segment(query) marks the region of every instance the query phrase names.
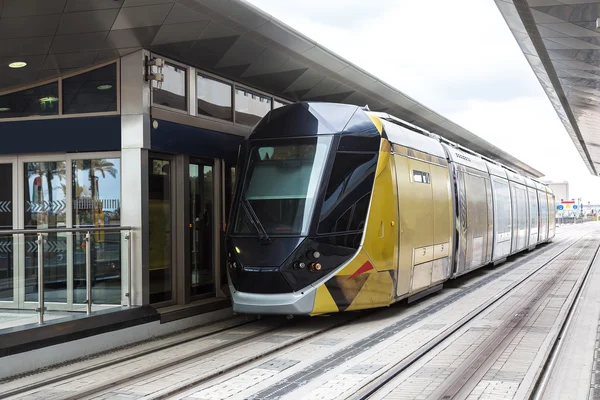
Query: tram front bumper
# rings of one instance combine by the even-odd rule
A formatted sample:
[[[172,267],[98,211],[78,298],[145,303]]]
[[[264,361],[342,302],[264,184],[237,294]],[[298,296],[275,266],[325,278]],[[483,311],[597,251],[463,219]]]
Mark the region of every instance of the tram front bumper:
[[[256,293],[238,292],[230,283],[230,288],[232,295],[233,310],[235,313],[248,314],[253,314],[300,315],[308,315],[313,311],[316,297],[316,288],[312,286],[301,291],[292,293],[264,294]]]

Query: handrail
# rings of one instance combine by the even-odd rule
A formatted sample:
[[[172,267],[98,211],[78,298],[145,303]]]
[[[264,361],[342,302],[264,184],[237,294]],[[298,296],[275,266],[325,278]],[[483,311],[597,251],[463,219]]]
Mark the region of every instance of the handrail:
[[[72,228],[29,229],[0,230],[0,235],[37,235],[37,240],[38,264],[37,268],[38,282],[38,306],[37,310],[39,314],[39,325],[44,324],[44,314],[46,310],[45,306],[44,291],[44,234],[57,233],[85,233],[86,295],[86,307],[87,315],[92,315],[92,289],[91,285],[92,275],[91,264],[92,266],[91,253],[91,249],[93,241],[91,232],[121,232],[126,231],[125,239],[127,243],[127,292],[125,295],[128,299],[128,306],[131,307],[132,299],[132,267],[131,263],[132,235],[134,228],[126,226],[93,227]]]
[[[71,228],[58,228],[36,229],[20,229],[4,230],[0,230],[0,235],[32,234],[36,234],[41,233],[41,234],[52,233],[81,233],[101,231],[105,231],[114,232],[123,231],[134,230],[134,228],[126,226],[111,226],[107,227],[93,227]]]

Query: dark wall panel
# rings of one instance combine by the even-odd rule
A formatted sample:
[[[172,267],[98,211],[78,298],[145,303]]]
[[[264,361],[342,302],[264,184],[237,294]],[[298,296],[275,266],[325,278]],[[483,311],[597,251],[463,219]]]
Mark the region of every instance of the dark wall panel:
[[[5,122],[0,122],[0,154],[44,153],[53,152],[71,152],[110,151],[121,150],[121,118],[118,114],[113,116],[72,118]]]
[[[158,128],[152,128],[151,141],[151,146],[153,150],[158,150],[205,158],[217,158],[232,162],[237,161],[238,146],[243,143],[244,138],[239,136],[199,128],[175,123],[162,120],[156,120],[158,123]]]

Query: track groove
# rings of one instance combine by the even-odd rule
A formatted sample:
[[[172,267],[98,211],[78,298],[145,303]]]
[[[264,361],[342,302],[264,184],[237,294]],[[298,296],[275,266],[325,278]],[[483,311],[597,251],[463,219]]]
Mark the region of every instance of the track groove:
[[[487,310],[501,299],[508,295],[539,272],[543,271],[546,267],[567,251],[573,248],[583,251],[584,246],[580,246],[586,235],[576,240],[550,259],[507,288],[501,293],[495,296],[477,308],[447,329],[430,342],[382,373],[368,384],[364,385],[348,398],[353,399],[366,399],[376,394],[401,373],[431,351],[436,348],[448,338],[465,326],[472,320]],[[470,368],[461,372],[456,382],[449,388],[434,392],[439,394],[437,398],[446,399],[452,398],[457,395],[466,382],[470,379],[487,358],[506,337],[499,334],[492,338],[490,343],[485,347],[489,350],[482,353]],[[532,295],[527,302],[513,318],[505,323],[502,331],[507,333],[512,331],[524,322],[524,317],[540,299],[542,293],[549,288],[562,276],[568,272],[567,268],[558,270],[553,279],[547,280],[543,283],[541,288]],[[596,246],[594,254],[588,265],[588,269],[592,264],[600,246]]]

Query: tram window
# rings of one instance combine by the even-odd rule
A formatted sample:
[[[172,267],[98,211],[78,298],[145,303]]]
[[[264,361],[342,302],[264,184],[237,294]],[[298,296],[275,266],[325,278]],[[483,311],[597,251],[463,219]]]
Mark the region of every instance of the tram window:
[[[377,153],[350,153],[338,152],[330,175],[322,208],[319,221],[318,233],[323,234],[359,230],[363,227],[368,207],[369,195],[372,189],[377,159]],[[353,209],[350,223],[345,225],[338,222],[343,220],[348,209]]]
[[[427,172],[420,171],[416,170],[413,170],[413,182],[429,184],[430,182],[430,174]]]
[[[354,204],[354,210],[349,230],[352,231],[358,230],[362,230],[365,224],[369,203],[371,193],[369,192],[362,197],[359,201]]]
[[[276,234],[295,235],[307,232],[318,186],[331,141],[330,137],[323,136],[322,138],[316,138],[288,141],[282,141],[273,146],[253,147],[248,164],[248,172],[244,179],[244,188],[241,193],[248,201],[268,234]],[[233,233],[247,234],[254,232],[246,213],[238,211]]]

